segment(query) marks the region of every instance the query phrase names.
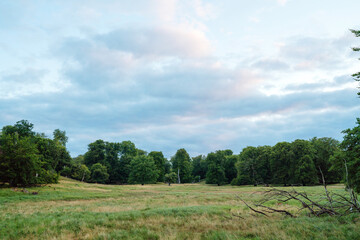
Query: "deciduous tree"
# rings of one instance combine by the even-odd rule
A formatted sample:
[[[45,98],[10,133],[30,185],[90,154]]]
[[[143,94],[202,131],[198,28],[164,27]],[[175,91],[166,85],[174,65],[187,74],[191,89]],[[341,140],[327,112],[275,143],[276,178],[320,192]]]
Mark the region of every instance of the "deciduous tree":
[[[147,156],[143,155],[140,155],[133,158],[130,164],[130,168],[131,170],[129,176],[129,183],[138,183],[143,185],[147,183],[156,183],[158,172],[156,168],[156,166],[152,157]]]

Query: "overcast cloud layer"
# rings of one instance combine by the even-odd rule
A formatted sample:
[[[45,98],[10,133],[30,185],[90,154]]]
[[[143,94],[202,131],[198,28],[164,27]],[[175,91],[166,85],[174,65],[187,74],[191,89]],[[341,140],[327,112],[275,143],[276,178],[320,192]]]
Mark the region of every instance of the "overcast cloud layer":
[[[355,0],[321,0],[317,1],[273,0],[248,1],[228,0],[222,1],[186,0],[86,1],[14,1],[0,1],[0,126],[12,124],[21,119],[27,119],[35,125],[35,130],[51,136],[53,130],[57,128],[66,131],[69,138],[68,147],[73,157],[86,152],[88,144],[98,139],[118,142],[131,139],[140,149],[163,151],[168,158],[180,148],[185,148],[193,156],[221,149],[231,149],[236,153],[246,146],[272,145],[280,141],[290,141],[315,137],[332,137],[341,140],[341,131],[354,126],[360,111],[359,100],[356,96],[357,86],[350,74],[359,71],[358,56],[351,51],[351,47],[359,46],[360,42],[347,29],[360,29],[358,11],[360,2]]]

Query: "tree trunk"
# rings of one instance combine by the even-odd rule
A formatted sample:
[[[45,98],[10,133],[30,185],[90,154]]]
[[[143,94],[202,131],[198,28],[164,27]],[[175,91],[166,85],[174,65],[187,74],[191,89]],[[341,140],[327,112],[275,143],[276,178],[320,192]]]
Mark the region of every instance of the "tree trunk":
[[[178,169],[178,181],[179,185],[181,182],[179,172],[179,167]]]

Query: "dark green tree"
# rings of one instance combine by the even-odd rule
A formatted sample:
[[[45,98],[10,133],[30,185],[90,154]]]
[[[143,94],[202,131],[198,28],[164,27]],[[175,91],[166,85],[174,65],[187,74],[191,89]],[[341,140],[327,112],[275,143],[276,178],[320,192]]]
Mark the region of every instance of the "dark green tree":
[[[208,166],[207,174],[206,175],[206,183],[211,184],[216,184],[219,186],[224,183],[226,182],[225,172],[224,167],[224,162],[226,157],[223,151],[217,151],[217,152],[208,154],[206,159]]]
[[[360,193],[360,118],[357,118],[357,126],[351,129],[347,129],[341,132],[345,134],[344,138],[340,145],[341,148],[344,152],[341,157],[343,158],[343,163],[347,165],[348,176],[345,179],[348,187],[352,188],[358,193]]]
[[[317,171],[317,175],[320,182],[322,182],[322,177],[321,172],[323,173],[326,183],[337,183],[341,181],[343,174],[342,169],[343,171],[343,163],[341,167],[335,170],[335,168],[330,171],[333,164],[331,161],[331,157],[337,152],[339,151],[339,141],[332,138],[326,138],[328,137],[320,138],[315,137],[310,140],[313,146],[314,150],[314,158],[313,160]]]
[[[176,154],[172,157],[171,161],[172,163],[172,167],[173,171],[177,174],[179,173],[181,183],[188,183],[192,181],[192,177],[191,174],[192,170],[191,168],[192,166],[190,157],[184,148],[177,150]]]
[[[241,185],[252,184],[256,186],[259,184],[263,183],[259,170],[260,170],[260,162],[258,161],[259,155],[260,157],[260,152],[258,148],[250,146],[246,147],[246,149],[245,147],[239,155],[239,160],[236,164],[237,172],[237,177],[232,184]]]
[[[109,182],[111,183],[115,183],[119,182],[123,183],[127,182],[123,179],[120,161],[120,154],[121,156],[120,147],[120,143],[105,142],[105,166],[107,167],[109,175]]]
[[[58,181],[57,167],[63,156],[61,153],[67,149],[61,148],[50,139],[49,139],[43,134],[36,133],[32,131],[34,125],[25,120],[21,120],[12,126],[7,126],[3,127],[0,139],[0,178],[9,183],[15,186],[18,185],[26,186],[47,183],[54,183]]]
[[[87,166],[90,167],[95,164],[98,163],[102,163],[100,164],[104,165],[106,164],[105,157],[105,149],[106,143],[102,140],[97,140],[94,142],[89,144],[88,147],[88,151],[85,153],[84,157],[84,161]]]
[[[317,179],[317,173],[315,165],[313,160],[315,155],[315,151],[310,141],[298,139],[291,143],[291,148],[294,155],[293,161],[289,169],[290,179],[290,183],[295,184],[314,184],[319,182],[319,179]]]
[[[120,183],[125,183],[127,182],[129,178],[129,174],[131,170],[130,162],[136,157],[138,152],[135,146],[135,144],[130,141],[124,141],[120,143],[119,160],[119,164],[117,168],[118,176],[119,174],[119,179],[118,179]],[[141,155],[144,156],[146,155]]]
[[[28,186],[35,185],[39,183],[39,179],[38,178],[41,171],[39,156],[36,144],[32,140],[32,138],[28,136],[20,138],[16,131],[12,134],[2,134],[0,141],[0,182],[8,182],[12,186]]]
[[[12,135],[16,133],[20,138],[23,137],[33,137],[35,136],[35,132],[32,130],[34,125],[26,120],[23,120],[16,122],[16,124],[12,126],[11,125],[5,126],[3,127],[2,132],[3,134],[8,135]]]
[[[272,178],[272,174],[271,170],[270,163],[272,152],[273,151],[271,146],[257,146],[258,154],[256,166],[257,168],[257,175],[258,173],[260,183],[264,184],[266,185],[271,183]]]
[[[317,172],[314,164],[312,158],[308,155],[303,155],[299,160],[295,173],[297,179],[297,183],[301,183],[304,186],[308,185],[312,185],[318,183],[319,181],[317,177]]]
[[[198,181],[200,179],[196,179],[196,176],[201,179],[205,179],[206,178],[207,166],[206,157],[202,155],[198,155],[200,156],[193,157],[192,160],[192,176],[195,177],[194,181]]]
[[[290,183],[291,178],[291,174],[293,166],[292,165],[294,162],[294,154],[292,150],[291,144],[287,142],[279,142],[272,148],[273,150],[271,156],[270,162],[270,166],[273,177],[272,183],[281,183],[285,186]]]
[[[107,172],[107,168],[100,163],[95,163],[97,164],[93,164],[91,168],[91,181],[97,183],[106,183],[109,177],[109,175]],[[81,175],[81,170],[80,172],[80,177]],[[84,171],[86,171],[85,168]]]
[[[165,170],[165,165],[166,161],[165,157],[164,157],[162,152],[158,151],[151,151],[148,156],[153,158],[155,164],[158,172],[158,177],[157,181],[160,182],[164,182]]]
[[[164,165],[164,170],[165,174],[167,174],[171,172],[171,166],[172,168],[171,162],[166,159]]]
[[[140,156],[137,156],[132,159],[130,168],[131,170],[129,176],[129,183],[136,183],[144,185],[144,184],[151,183],[156,183],[157,178],[158,176],[158,172],[156,168],[156,166],[152,157],[147,156],[143,155],[138,155]]]
[[[229,156],[225,156],[224,168],[225,172],[225,176],[227,180],[228,183],[231,183],[233,179],[235,179],[237,176],[237,172],[236,167],[235,165],[238,160],[238,156],[236,155],[231,155]]]

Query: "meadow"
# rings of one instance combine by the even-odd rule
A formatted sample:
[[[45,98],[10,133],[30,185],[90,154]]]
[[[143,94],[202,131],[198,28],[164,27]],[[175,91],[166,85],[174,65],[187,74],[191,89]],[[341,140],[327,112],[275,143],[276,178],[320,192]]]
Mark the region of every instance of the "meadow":
[[[242,202],[238,200],[237,196],[249,203],[254,202],[262,198],[263,194],[268,188],[264,187],[242,186],[220,186],[199,184],[174,184],[170,186],[161,183],[149,185],[105,185],[84,183],[61,177],[59,183],[36,188],[28,188],[29,193],[23,193],[22,189],[0,188],[0,239],[288,239],[360,239],[360,217],[357,213],[339,217],[322,217],[318,218],[303,216],[292,218],[277,214],[273,214],[268,217],[257,215],[246,207]],[[319,198],[325,194],[322,185],[312,187],[294,187],[298,191],[305,191],[311,196]],[[280,206],[274,202],[275,207],[285,208],[291,211],[295,211],[297,203],[291,202]],[[343,184],[328,186],[332,192],[345,193]],[[35,195],[30,193],[35,191],[39,193]]]

